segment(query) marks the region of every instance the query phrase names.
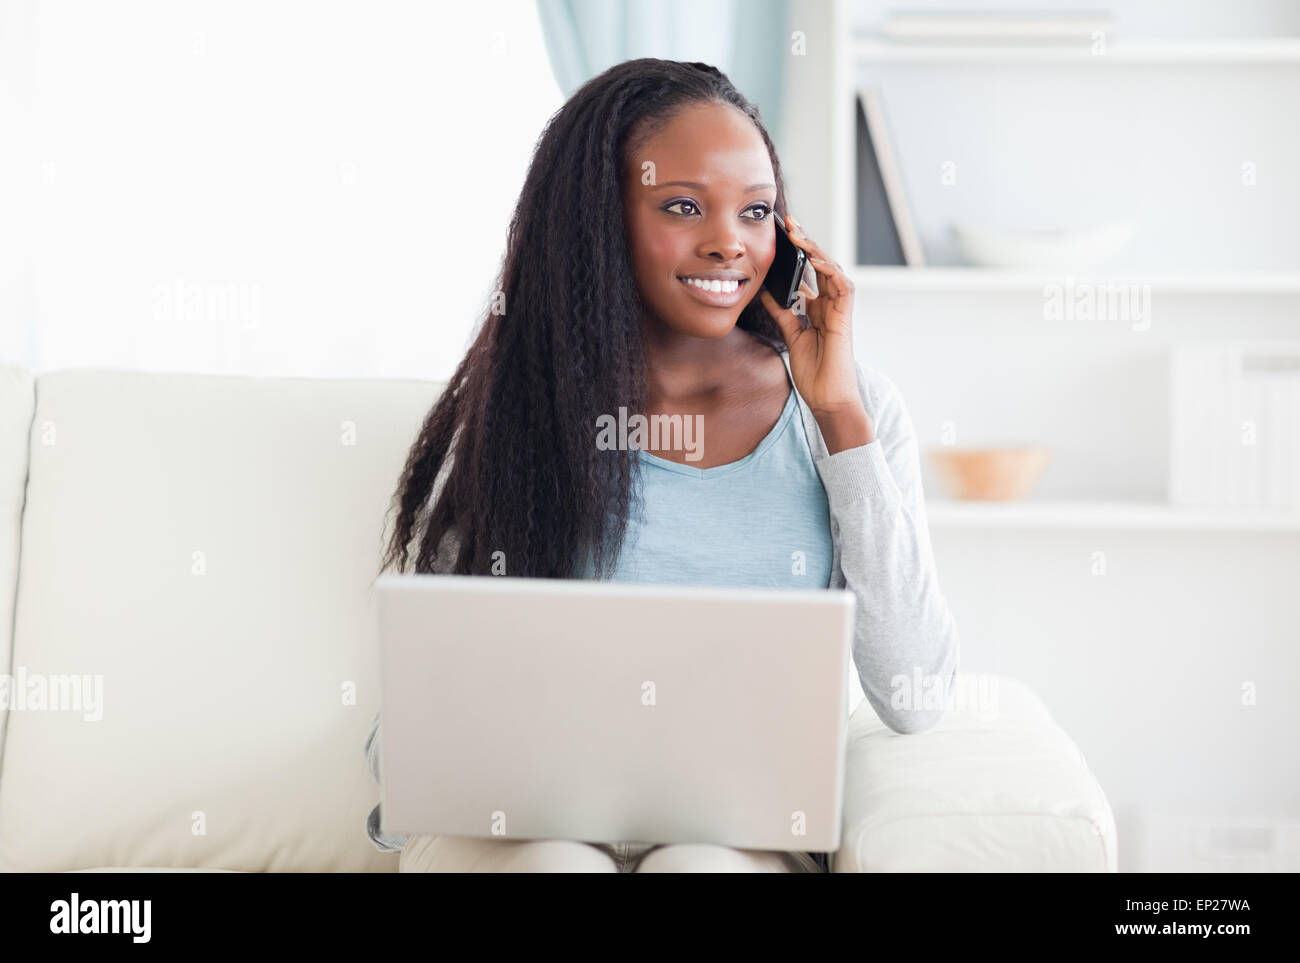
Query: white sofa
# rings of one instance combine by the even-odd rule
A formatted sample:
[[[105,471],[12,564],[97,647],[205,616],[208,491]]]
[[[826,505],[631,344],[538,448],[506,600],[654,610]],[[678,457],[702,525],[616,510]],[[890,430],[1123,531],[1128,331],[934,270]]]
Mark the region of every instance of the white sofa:
[[[408,447],[441,384],[414,380],[261,378],[74,368],[44,374],[0,365],[0,671],[12,706],[22,681],[26,705],[0,714],[0,870],[395,871],[399,857],[375,851],[365,833],[365,817],[380,795],[364,758],[364,741],[378,698],[372,580],[377,573],[388,503]],[[997,715],[955,709],[927,733],[902,737],[883,727],[866,702],[852,717],[842,847],[832,862],[836,871],[989,870],[1116,871],[1116,832],[1110,807],[1079,751],[1026,686],[999,676]],[[55,692],[58,675],[88,683],[71,708],[33,708],[41,679]],[[93,707],[96,679],[102,679],[102,701]]]

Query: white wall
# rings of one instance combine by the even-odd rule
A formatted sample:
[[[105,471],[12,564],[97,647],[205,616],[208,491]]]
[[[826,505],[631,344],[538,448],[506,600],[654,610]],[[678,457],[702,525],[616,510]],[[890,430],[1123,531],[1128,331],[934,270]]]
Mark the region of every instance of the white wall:
[[[504,248],[506,229],[535,139],[562,98],[547,64],[532,0],[475,0],[473,4],[293,2],[60,2],[9,1],[1,6],[0,119],[4,209],[19,212],[0,223],[0,358],[42,370],[85,365],[229,373],[438,378],[449,376],[487,302]]]

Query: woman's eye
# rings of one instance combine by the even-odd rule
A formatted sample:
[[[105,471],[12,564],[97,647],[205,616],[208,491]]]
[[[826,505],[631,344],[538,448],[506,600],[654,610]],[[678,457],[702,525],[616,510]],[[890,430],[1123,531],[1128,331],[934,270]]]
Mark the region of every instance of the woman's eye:
[[[665,211],[683,216],[699,213],[699,207],[692,201],[685,199],[672,202],[664,207]],[[748,209],[749,216],[745,219],[750,219],[760,223],[766,220],[772,212],[772,208],[764,204],[754,206]],[[674,210],[674,208],[686,208],[682,210]]]

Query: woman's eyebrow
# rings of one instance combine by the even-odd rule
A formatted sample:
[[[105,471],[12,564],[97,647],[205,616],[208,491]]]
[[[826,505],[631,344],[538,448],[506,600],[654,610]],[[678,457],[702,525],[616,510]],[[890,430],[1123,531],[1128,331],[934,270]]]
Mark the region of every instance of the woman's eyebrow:
[[[707,186],[697,182],[683,181],[669,181],[651,185],[652,189],[657,189],[670,186],[686,186],[701,191],[708,191]],[[775,189],[774,183],[760,183],[747,186],[745,192],[750,193],[765,189]]]

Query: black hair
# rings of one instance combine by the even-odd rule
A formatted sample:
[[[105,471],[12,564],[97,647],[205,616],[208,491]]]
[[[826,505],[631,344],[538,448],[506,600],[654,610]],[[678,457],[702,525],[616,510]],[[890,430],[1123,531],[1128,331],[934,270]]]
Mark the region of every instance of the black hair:
[[[639,293],[631,262],[622,203],[625,158],[687,105],[715,102],[731,105],[753,121],[767,148],[775,175],[777,211],[787,210],[779,159],[757,110],[720,71],[710,65],[645,58],[620,63],[585,83],[548,121],[538,141],[510,225],[495,300],[482,319],[470,348],[426,417],[408,455],[392,504],[397,520],[381,566],[430,574],[443,549],[443,539],[454,532],[458,552],[441,568],[449,573],[573,579],[589,561],[597,578],[612,572],[625,534],[639,465],[635,450],[602,450],[595,444],[597,415],[616,411],[645,412],[646,368]],[[780,330],[756,296],[739,315],[738,326],[777,351],[785,349]],[[440,474],[446,478],[434,505],[427,504]],[[409,544],[419,536],[413,561]]]

